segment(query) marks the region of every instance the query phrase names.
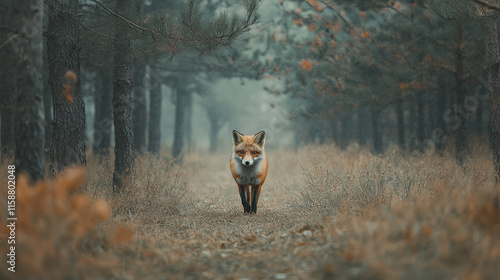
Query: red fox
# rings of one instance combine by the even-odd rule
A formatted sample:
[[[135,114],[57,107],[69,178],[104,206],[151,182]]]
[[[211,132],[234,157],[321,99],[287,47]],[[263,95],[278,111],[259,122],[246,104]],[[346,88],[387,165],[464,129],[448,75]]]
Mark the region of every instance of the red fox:
[[[233,138],[234,148],[230,161],[230,167],[234,179],[238,185],[239,192],[244,210],[244,213],[251,213],[255,214],[257,211],[257,204],[260,194],[262,186],[267,176],[268,166],[268,160],[264,148],[265,132],[261,131],[253,135],[244,135],[234,129],[232,133]]]

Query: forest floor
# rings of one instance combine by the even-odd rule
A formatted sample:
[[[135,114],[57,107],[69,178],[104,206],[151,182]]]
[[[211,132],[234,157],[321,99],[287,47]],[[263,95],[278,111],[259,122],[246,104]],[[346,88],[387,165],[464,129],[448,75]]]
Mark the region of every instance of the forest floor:
[[[228,168],[229,154],[205,156],[187,155],[180,166],[170,161],[145,156],[138,159],[131,183],[119,197],[113,197],[109,187],[112,176],[111,160],[99,163],[90,155],[87,172],[73,171],[52,183],[39,184],[36,188],[28,188],[21,179],[18,184],[17,272],[7,272],[7,267],[0,268],[0,278],[5,279],[498,279],[500,272],[500,193],[495,185],[494,170],[488,152],[477,152],[460,168],[450,156],[400,154],[394,151],[376,156],[352,146],[343,152],[332,145],[302,147],[296,152],[269,151],[269,174],[260,197],[257,215],[244,214],[236,187]],[[5,221],[6,199],[1,199],[0,223]],[[7,246],[2,241],[0,261],[5,265]],[[6,226],[2,224],[1,234],[8,236]],[[85,177],[86,183],[74,192]]]

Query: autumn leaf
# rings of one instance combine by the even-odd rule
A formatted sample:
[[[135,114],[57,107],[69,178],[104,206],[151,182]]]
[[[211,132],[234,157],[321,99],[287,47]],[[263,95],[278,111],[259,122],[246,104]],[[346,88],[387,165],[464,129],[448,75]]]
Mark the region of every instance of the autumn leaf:
[[[316,24],[314,23],[312,24],[311,24],[308,26],[308,30],[311,31],[311,32],[316,30]]]
[[[312,64],[310,60],[308,59],[302,59],[300,64],[302,69],[304,70],[311,71],[312,71]]]
[[[366,17],[366,12],[363,11],[359,13],[359,16],[362,18]]]
[[[408,84],[406,83],[401,83],[399,86],[399,88],[400,90],[404,90],[408,88]]]
[[[315,44],[318,46],[323,46],[323,42],[322,42],[320,37],[317,35],[315,38]]]
[[[403,4],[402,6],[401,2],[397,1],[393,4],[393,8],[400,12],[403,10]]]
[[[367,32],[363,32],[361,35],[362,38],[366,38],[370,37],[370,34]]]
[[[70,102],[74,102],[73,93],[73,82],[74,84],[77,80],[77,75],[72,71],[70,70],[66,72],[66,74],[64,76],[64,89],[62,93],[62,95],[66,100]]]
[[[429,22],[432,22],[431,14],[430,10],[427,10],[425,13],[425,15]]]
[[[429,54],[428,53],[425,57],[424,61],[426,62],[430,62],[431,60],[431,55]]]
[[[303,20],[302,18],[297,18],[299,19],[295,19],[293,22],[294,24],[298,26],[302,26]]]
[[[320,6],[318,1],[310,0],[306,0],[306,2],[312,6],[319,12],[321,12],[324,8]]]

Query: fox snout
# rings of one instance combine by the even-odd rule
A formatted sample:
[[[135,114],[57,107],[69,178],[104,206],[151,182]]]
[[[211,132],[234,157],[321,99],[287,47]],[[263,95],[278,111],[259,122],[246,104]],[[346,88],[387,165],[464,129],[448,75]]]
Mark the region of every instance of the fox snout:
[[[253,159],[242,159],[242,164],[245,166],[252,166],[254,161]]]

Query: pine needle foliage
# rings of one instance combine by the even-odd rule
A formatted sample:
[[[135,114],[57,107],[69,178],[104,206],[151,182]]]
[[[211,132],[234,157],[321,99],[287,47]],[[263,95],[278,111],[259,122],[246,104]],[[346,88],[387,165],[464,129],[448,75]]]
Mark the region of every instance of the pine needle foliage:
[[[172,11],[162,11],[151,14],[144,15],[139,11],[129,18],[121,15],[112,9],[110,5],[97,0],[93,0],[94,5],[82,7],[85,16],[81,26],[82,38],[87,38],[82,41],[83,47],[82,54],[83,60],[86,66],[100,69],[113,63],[106,60],[111,50],[112,43],[114,39],[112,33],[113,22],[120,21],[125,23],[129,29],[129,36],[132,41],[134,61],[152,62],[164,58],[172,59],[176,55],[184,53],[193,53],[201,55],[208,55],[220,48],[229,48],[260,19],[258,8],[261,0],[245,0],[244,4],[245,14],[241,15],[222,12],[214,18],[208,16],[203,13],[198,1],[192,0],[181,9],[180,16],[173,16],[179,14]]]

